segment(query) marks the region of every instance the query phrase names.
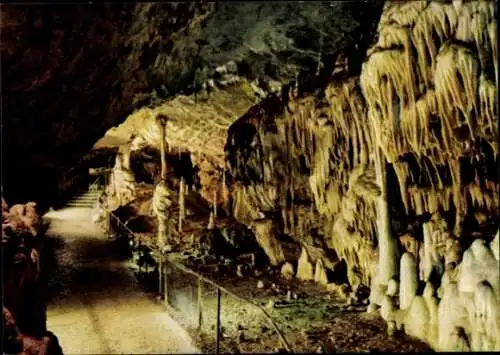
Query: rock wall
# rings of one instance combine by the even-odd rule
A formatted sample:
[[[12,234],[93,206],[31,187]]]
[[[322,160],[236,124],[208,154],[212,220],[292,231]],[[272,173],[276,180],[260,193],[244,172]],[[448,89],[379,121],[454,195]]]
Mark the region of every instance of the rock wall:
[[[493,257],[499,240],[492,237],[498,230],[499,215],[497,71],[496,5],[492,2],[478,1],[446,3],[415,1],[406,3],[386,3],[375,41],[368,51],[360,71],[352,70],[342,57],[337,59],[331,80],[326,89],[312,94],[292,94],[273,97],[253,108],[230,128],[226,149],[228,172],[236,182],[231,186],[234,216],[248,224],[266,219],[274,225],[273,244],[287,234],[304,246],[314,244],[327,252],[333,251],[347,263],[351,286],[372,286],[371,310],[379,308],[391,332],[402,329],[441,350],[466,349],[477,350],[498,349],[498,289],[496,275],[499,260]],[[269,249],[279,257],[279,248]],[[456,315],[449,309],[462,310]],[[396,311],[398,302],[403,310]],[[489,270],[489,276],[479,270]]]
[[[42,247],[42,235],[43,228],[40,216],[37,211],[36,203],[30,202],[24,205],[19,204],[9,207],[2,198],[2,248],[3,280],[3,318],[2,347],[5,352],[11,354],[63,354],[57,343],[57,338],[46,330],[44,301],[41,282],[40,261],[40,254]]]

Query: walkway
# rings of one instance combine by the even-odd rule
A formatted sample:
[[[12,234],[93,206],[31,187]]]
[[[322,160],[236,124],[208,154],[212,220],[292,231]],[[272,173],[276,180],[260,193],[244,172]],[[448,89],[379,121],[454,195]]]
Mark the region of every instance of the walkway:
[[[151,296],[143,292],[134,275],[127,265],[127,261],[121,254],[117,243],[105,235],[90,221],[90,208],[82,207],[69,207],[56,211],[50,212],[43,217],[51,223],[47,236],[47,242],[43,253],[48,260],[50,272],[48,285],[47,328],[56,334],[65,354],[117,354],[194,353],[199,352],[186,333],[163,309],[161,304],[155,303]]]

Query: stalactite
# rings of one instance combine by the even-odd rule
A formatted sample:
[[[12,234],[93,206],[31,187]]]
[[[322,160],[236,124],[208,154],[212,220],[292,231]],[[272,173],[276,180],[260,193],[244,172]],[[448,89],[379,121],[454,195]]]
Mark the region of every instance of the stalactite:
[[[491,49],[492,49],[492,61],[494,66],[496,85],[497,88],[499,83],[498,80],[498,45],[497,40],[498,42],[497,35],[497,20],[495,19],[494,18],[488,26],[488,31]]]

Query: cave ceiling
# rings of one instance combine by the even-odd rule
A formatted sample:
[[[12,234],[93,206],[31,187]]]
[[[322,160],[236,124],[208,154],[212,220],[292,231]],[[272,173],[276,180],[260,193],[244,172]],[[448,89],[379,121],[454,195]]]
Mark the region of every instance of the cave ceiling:
[[[270,93],[279,92],[290,83],[302,82],[319,73],[324,74],[330,70],[332,59],[344,52],[351,42],[363,43],[368,28],[372,28],[381,4],[372,2],[359,6],[349,3],[332,2],[318,3],[168,3],[115,4],[3,5],[1,26],[2,46],[2,103],[4,186],[6,195],[22,186],[26,198],[52,185],[71,167],[111,128],[124,122],[129,115],[142,123],[159,111],[171,116],[168,133],[169,146],[186,150],[200,150],[220,161],[223,154],[224,135],[230,124]],[[120,136],[112,145],[128,139],[129,132],[117,134],[117,128],[108,133]],[[29,176],[34,171],[40,177],[35,181]]]

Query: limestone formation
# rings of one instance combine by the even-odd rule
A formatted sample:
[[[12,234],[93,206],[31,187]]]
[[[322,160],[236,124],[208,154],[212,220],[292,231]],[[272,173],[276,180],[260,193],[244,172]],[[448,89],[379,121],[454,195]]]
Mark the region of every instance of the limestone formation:
[[[497,261],[500,261],[500,229],[498,229],[494,239],[492,240],[490,244],[490,248],[492,251]]]
[[[488,281],[498,295],[500,291],[500,277],[499,262],[494,256],[491,250],[487,246],[484,240],[479,239],[474,241],[470,248],[465,251],[462,262],[460,266],[460,271],[458,277],[458,285],[460,292],[467,292],[472,293],[476,291],[476,288],[479,282],[483,280]]]
[[[391,296],[385,295],[382,300],[381,305],[380,313],[383,319],[388,322],[392,321],[394,318],[395,308],[394,301]]]
[[[289,262],[285,262],[281,268],[281,274],[285,279],[289,280],[293,279],[294,275],[295,275],[295,271],[293,265]]]
[[[272,220],[259,220],[253,222],[252,228],[254,231],[256,239],[259,244],[263,249],[268,257],[270,261],[271,265],[278,265],[285,261],[284,254],[281,245],[275,234],[276,231]]]
[[[438,305],[439,301],[435,295],[435,292],[433,286],[430,282],[427,282],[425,288],[423,292],[423,297],[429,313],[429,321],[428,325],[426,341],[427,341],[431,344],[436,344],[438,328]]]
[[[34,237],[36,237],[41,226],[41,219],[36,210],[37,203],[33,202],[29,202],[23,205],[19,204],[13,205],[9,210],[7,204],[3,200],[2,223],[2,231],[6,232],[8,228],[11,232],[14,231],[18,233],[25,232],[29,233]]]
[[[136,184],[135,177],[130,167],[130,147],[126,144],[120,146],[110,178],[109,183],[105,190],[105,205],[108,210],[112,211],[121,206],[124,206],[135,199],[136,193]]]
[[[215,228],[216,226],[215,217],[213,211],[211,211],[209,217],[209,221],[207,227],[207,229],[211,230]]]
[[[404,310],[410,307],[417,292],[418,283],[417,274],[417,267],[413,255],[408,253],[404,253],[401,259],[400,276],[400,283],[399,298],[400,308]]]
[[[465,332],[464,328],[460,327],[455,327],[451,333],[450,336],[450,343],[453,344],[447,351],[454,352],[469,352],[472,350],[471,349],[467,335]]]
[[[178,225],[178,230],[180,234],[182,231],[183,219],[184,221],[186,213],[185,208],[185,187],[184,180],[182,177],[179,184],[178,203],[179,208]]]
[[[416,238],[409,234],[405,234],[399,238],[400,243],[403,247],[404,251],[413,254],[414,258],[418,258],[418,254],[420,246],[420,244],[416,239]]]
[[[327,274],[326,269],[321,259],[318,259],[316,263],[314,275],[314,281],[322,285],[328,285],[328,278]]]
[[[283,277],[291,279],[294,273],[292,265],[298,260],[297,278],[328,285],[327,270],[345,264],[350,288],[355,291],[370,286],[370,311],[379,308],[391,334],[401,328],[439,350],[499,350],[500,255],[498,222],[500,197],[498,173],[498,74],[497,7],[494,1],[428,1],[386,1],[376,29],[359,20],[363,41],[345,44],[343,39],[351,36],[327,36],[323,25],[315,24],[321,36],[320,54],[308,40],[307,50],[293,47],[299,42],[286,31],[268,32],[278,21],[263,28],[246,28],[243,49],[226,51],[234,39],[229,35],[227,46],[220,46],[222,34],[206,32],[220,12],[208,9],[206,21],[189,21],[180,15],[182,32],[170,33],[169,26],[157,26],[172,43],[154,39],[147,21],[138,21],[129,31],[137,31],[130,41],[133,48],[153,48],[151,61],[139,51],[123,61],[128,65],[135,58],[155,63],[144,73],[132,64],[123,77],[131,75],[129,112],[136,108],[123,124],[107,133],[105,138],[117,137],[119,149],[104,203],[96,208],[95,221],[106,220],[106,212],[127,204],[136,197],[136,186],[129,153],[147,147],[161,147],[162,181],[155,187],[152,207],[158,219],[158,244],[165,243],[175,193],[166,177],[166,144],[182,152],[190,151],[198,169],[196,185],[208,206],[202,225],[212,229],[227,222],[220,206],[233,218],[251,228],[259,245],[273,266],[280,266]],[[181,238],[189,217],[185,212],[185,181],[180,179],[177,227],[168,230]],[[34,233],[27,220],[12,217],[10,225]],[[150,82],[156,85],[153,96],[133,88]],[[253,73],[260,66],[277,77],[262,84],[262,73]],[[253,57],[273,58],[274,65],[255,65]],[[44,80],[26,80],[25,90],[51,78],[50,70]],[[285,242],[303,250],[300,256],[286,252]],[[317,70],[309,68],[310,56],[318,57]],[[108,112],[122,112],[114,101]],[[53,126],[64,137],[65,124]],[[282,32],[287,34],[284,42],[273,37]],[[283,62],[283,52],[295,62]],[[190,94],[178,94],[188,84]],[[122,137],[132,137],[131,142],[120,142]],[[252,79],[244,76],[244,71],[252,72]],[[256,41],[255,33],[267,41]],[[165,116],[177,118],[165,122]]]
[[[314,278],[314,273],[313,264],[309,261],[309,257],[305,248],[303,248],[301,254],[301,255],[298,261],[298,264],[296,277],[300,280],[306,281],[313,280]]]
[[[472,347],[472,348],[481,351],[498,351],[499,346],[498,341],[500,333],[500,329],[498,312],[499,304],[498,297],[490,284],[486,281],[483,281],[476,285],[476,290],[474,294],[473,309],[475,309],[471,313]]]
[[[386,294],[391,297],[395,297],[399,295],[399,283],[397,280],[393,279],[391,279],[388,284],[387,286],[387,290]]]
[[[429,310],[423,297],[421,296],[416,296],[412,301],[407,313],[404,327],[407,334],[408,334],[424,341],[427,340],[428,329],[430,318]]]

